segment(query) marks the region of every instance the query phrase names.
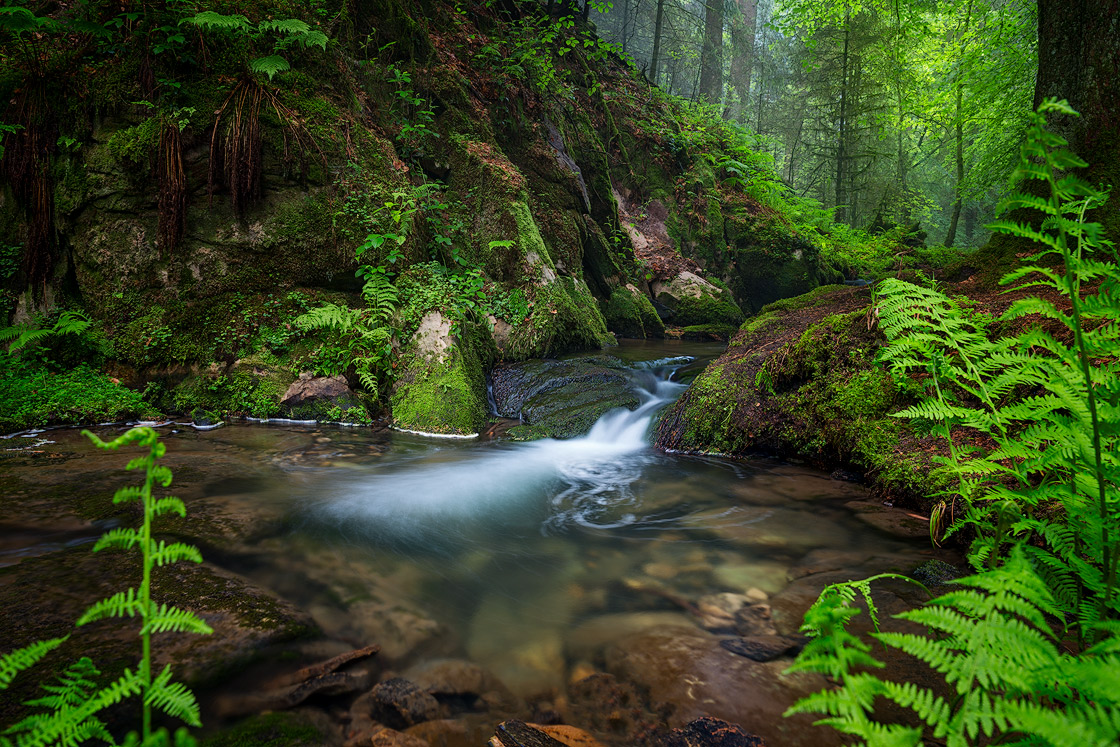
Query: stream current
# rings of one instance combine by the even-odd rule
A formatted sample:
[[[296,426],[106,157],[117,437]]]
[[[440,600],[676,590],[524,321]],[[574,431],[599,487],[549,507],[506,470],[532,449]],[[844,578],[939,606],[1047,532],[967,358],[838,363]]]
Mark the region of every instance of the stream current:
[[[750,662],[711,645],[733,634],[736,607],[763,604],[772,608],[771,632],[795,633],[801,614],[823,584],[888,568],[912,567],[924,560],[922,545],[890,537],[857,520],[844,503],[867,498],[861,488],[805,467],[769,460],[742,461],[656,452],[649,445],[652,419],[721,348],[712,344],[669,342],[625,344],[608,352],[625,359],[642,404],[636,409],[610,411],[583,437],[562,441],[449,440],[383,430],[326,426],[230,425],[205,433],[173,425],[162,428],[177,493],[199,519],[199,541],[207,561],[246,578],[307,612],[327,638],[308,648],[321,653],[380,643],[379,667],[406,674],[435,660],[451,658],[476,661],[531,704],[523,719],[548,708],[568,719],[568,682],[602,670],[672,705],[670,723],[707,712],[727,718],[774,718],[764,710],[743,712],[735,703],[764,700],[757,688],[779,689],[772,709],[780,713],[794,698],[778,674],[790,661],[766,663],[769,685],[753,682],[749,693],[719,692],[697,704],[693,692],[677,693],[665,676],[689,682],[690,673],[660,671],[657,631],[676,630],[695,649],[681,666],[734,669]],[[58,518],[49,496],[94,491],[108,496],[132,478],[120,470],[126,455],[97,453],[70,429],[12,437],[0,445],[56,450],[65,459],[50,466],[33,458],[0,460],[12,527],[0,536],[0,567],[93,540],[105,526]],[[253,672],[236,681],[234,688],[252,688]],[[103,438],[124,428],[104,427]]]

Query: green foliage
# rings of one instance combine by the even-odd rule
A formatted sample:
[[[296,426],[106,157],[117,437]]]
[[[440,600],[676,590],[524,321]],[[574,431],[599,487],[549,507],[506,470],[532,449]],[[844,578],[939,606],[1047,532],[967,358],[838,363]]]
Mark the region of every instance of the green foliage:
[[[1059,612],[1047,584],[1037,573],[1020,545],[1015,547],[1001,567],[948,583],[961,587],[898,617],[927,627],[929,635],[875,632],[870,637],[919,659],[942,675],[955,694],[951,699],[913,683],[897,683],[879,678],[865,669],[883,668],[883,662],[871,656],[869,644],[845,630],[848,622],[860,611],[852,606],[857,588],[872,615],[875,608],[867,585],[880,577],[828,588],[806,614],[803,631],[814,636],[791,670],[822,672],[841,682],[838,688],[817,692],[798,702],[787,713],[824,713],[822,722],[875,747],[921,745],[923,730],[914,726],[881,723],[873,716],[877,700],[886,699],[910,711],[929,728],[934,739],[954,747],[987,742],[1058,746],[1113,745],[1120,737],[1120,659],[1114,639],[1074,655],[1066,651],[1047,620]]]
[[[186,515],[184,504],[178,498],[153,496],[153,486],[168,487],[172,478],[171,471],[157,462],[166,452],[155,431],[145,427],[132,429],[108,444],[88,431],[82,431],[97,447],[113,450],[132,443],[147,447],[148,454],[132,459],[125,469],[145,468],[143,486],[122,488],[115,493],[113,503],[141,502],[144,518],[140,529],[116,528],[104,534],[93,548],[94,553],[105,549],[136,550],[141,554],[142,579],[139,589],[127,589],[90,606],[75,624],[79,626],[110,617],[140,618],[141,657],[136,672],[126,668],[117,680],[103,687],[97,682],[101,673],[86,656],[66,667],[53,684],[40,685],[47,694],[24,704],[38,710],[2,732],[0,744],[6,747],[64,747],[80,745],[93,737],[112,744],[116,743],[96,714],[134,695],[141,699],[142,728],[139,735],[130,735],[125,744],[152,747],[173,744],[166,731],[152,732],[150,711],[154,708],[194,726],[200,726],[198,705],[190,691],[180,683],[172,682],[170,666],[152,677],[151,634],[170,631],[210,634],[210,627],[191,612],[155,602],[151,597],[151,578],[154,567],[185,560],[201,562],[199,551],[190,545],[153,540],[152,523],[156,516],[166,514]],[[35,643],[0,657],[0,689],[5,689],[19,672],[29,668],[65,641],[66,637]],[[174,747],[190,747],[194,741],[182,730],[175,735]]]
[[[954,582],[964,587],[898,617],[927,626],[930,635],[876,633],[878,641],[914,656],[939,672],[958,695],[952,701],[912,684],[899,685],[850,668],[844,656],[866,656],[869,649],[844,632],[852,601],[827,590],[805,621],[819,632],[820,644],[808,647],[796,667],[828,673],[842,681],[838,690],[817,693],[799,702],[790,712],[823,712],[826,723],[875,745],[918,745],[923,730],[873,720],[873,702],[881,696],[913,711],[937,739],[954,746],[1014,738],[1022,745],[1107,745],[1120,740],[1120,608],[1115,589],[1120,540],[1120,270],[1098,225],[1084,222],[1085,211],[1103,203],[1103,195],[1066,170],[1084,166],[1045,125],[1046,113],[1075,114],[1064,102],[1046,100],[1032,119],[1016,180],[1041,180],[1049,189],[1049,198],[1016,192],[1006,201],[1006,208],[1034,208],[1044,216],[1039,227],[1001,220],[992,229],[1031,239],[1044,247],[1041,253],[1002,280],[1019,288],[1043,288],[1062,303],[1032,296],[1013,303],[1003,321],[1037,315],[1066,333],[1062,338],[1037,325],[992,339],[990,321],[937,291],[891,280],[880,284],[878,310],[889,345],[882,357],[897,373],[923,375],[926,398],[897,415],[932,422],[951,447],[943,466],[958,482],[948,500],[965,504],[954,530],[967,526],[975,534],[969,558],[980,573]],[[989,449],[966,448],[953,433],[961,427],[987,436],[995,445]],[[1072,653],[1064,640],[1071,629],[1075,634]]]
[[[272,39],[271,53],[251,59],[247,65],[251,72],[267,75],[270,80],[277,74],[290,69],[290,62],[279,53],[295,45],[300,48],[317,47],[324,50],[329,39],[323,32],[298,19],[285,19],[263,20],[255,24],[241,14],[226,15],[207,10],[179,21],[180,24],[189,24],[206,31],[222,33],[235,37],[240,37],[256,42],[268,37]]]
[[[138,392],[126,388],[85,364],[60,372],[53,372],[43,365],[16,362],[0,367],[0,401],[5,402],[0,417],[0,430],[11,431],[37,426],[66,423],[73,424],[121,420],[138,417],[153,417],[155,413]]]

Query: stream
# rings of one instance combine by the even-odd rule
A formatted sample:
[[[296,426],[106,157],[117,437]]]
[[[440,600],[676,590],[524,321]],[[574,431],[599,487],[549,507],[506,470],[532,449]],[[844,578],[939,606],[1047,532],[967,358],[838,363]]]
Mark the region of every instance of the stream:
[[[420,681],[451,661],[483,667],[493,690],[513,694],[510,700],[463,700],[431,722],[411,728],[432,744],[456,744],[431,724],[439,721],[471,743],[504,716],[561,720],[590,730],[609,744],[626,744],[651,724],[678,726],[705,712],[739,722],[779,745],[828,744],[815,728],[780,724],[783,709],[820,682],[781,675],[792,659],[757,662],[721,648],[719,641],[745,634],[796,634],[802,612],[825,584],[891,568],[907,571],[929,558],[926,542],[892,536],[864,523],[845,503],[868,499],[861,487],[803,466],[763,459],[748,461],[660,453],[648,446],[652,419],[721,348],[708,343],[627,343],[608,352],[625,360],[642,404],[635,410],[609,411],[583,438],[527,442],[440,439],[382,429],[235,423],[205,433],[173,424],[162,427],[177,494],[187,502],[193,537],[209,562],[289,602],[324,632],[320,639],[281,645],[293,654],[270,656],[218,690],[200,690],[209,720],[229,718],[237,710],[229,703],[292,661],[310,661],[371,643],[380,644],[374,679],[397,675]],[[0,467],[6,526],[0,536],[0,578],[26,560],[85,546],[119,519],[67,515],[77,496],[108,496],[134,478],[121,470],[127,455],[96,452],[72,429],[59,429],[8,437]],[[579,684],[595,673],[608,673],[594,688]],[[120,432],[124,426],[103,426],[103,438]]]

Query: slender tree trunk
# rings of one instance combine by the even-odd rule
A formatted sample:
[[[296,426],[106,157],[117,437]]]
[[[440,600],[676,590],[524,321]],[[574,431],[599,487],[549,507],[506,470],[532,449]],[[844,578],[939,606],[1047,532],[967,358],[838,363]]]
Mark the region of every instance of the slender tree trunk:
[[[752,68],[754,60],[754,46],[757,18],[757,0],[738,0],[738,13],[733,20],[731,28],[732,54],[730,69],[730,85],[736,94],[729,103],[726,119],[739,120],[746,111],[749,102]]]
[[[659,78],[660,51],[664,5],[665,0],[657,0],[654,29],[653,48],[651,62],[651,68],[652,82],[657,86]]]
[[[621,48],[624,55],[627,51],[628,43],[628,36],[630,21],[630,0],[622,0],[622,17],[621,40]]]
[[[723,79],[723,50],[724,0],[707,0],[705,12],[705,33],[702,47],[699,84],[699,96],[704,102],[714,104],[719,102],[722,96]]]
[[[955,198],[949,226],[944,244],[947,248],[954,246],[957,231],[963,205],[963,187],[965,176],[964,151],[964,129],[963,98],[964,86],[962,77],[967,43],[967,37],[973,6],[972,0],[969,1],[960,34],[959,57],[956,88],[955,135],[955,153],[956,173]]]
[[[850,13],[845,13],[843,45],[841,64],[840,104],[839,115],[835,191],[836,221],[843,221],[848,214],[847,202],[849,197],[846,192],[848,164],[847,142],[848,138],[848,119],[849,71]]]

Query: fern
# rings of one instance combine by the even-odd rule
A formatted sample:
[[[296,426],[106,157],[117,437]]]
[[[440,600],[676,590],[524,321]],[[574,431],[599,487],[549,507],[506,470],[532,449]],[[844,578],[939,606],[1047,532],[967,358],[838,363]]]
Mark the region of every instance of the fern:
[[[48,328],[38,328],[32,325],[17,325],[0,329],[0,342],[11,341],[8,350],[9,355],[14,355],[23,349],[37,344],[52,337],[67,335],[80,335],[87,331],[92,322],[84,313],[76,311],[63,311],[52,327]]]
[[[15,677],[21,672],[33,666],[48,654],[67,640],[68,636],[43,641],[39,641],[0,656],[0,690],[7,688]]]
[[[277,73],[285,72],[291,68],[290,63],[284,58],[278,55],[271,55],[251,60],[248,66],[251,72],[257,73],[266,74],[271,81]]]
[[[928,635],[876,632],[871,637],[920,660],[941,674],[956,696],[949,700],[916,685],[887,682],[851,666],[876,667],[867,643],[843,629],[854,613],[855,590],[867,591],[863,581],[827,589],[806,616],[806,629],[819,635],[800,655],[794,667],[828,674],[840,680],[839,690],[803,698],[790,712],[818,712],[830,726],[874,744],[918,744],[923,734],[904,725],[880,724],[872,716],[875,699],[884,698],[910,710],[934,739],[952,746],[994,742],[1021,745],[1115,745],[1120,738],[1120,609],[1115,589],[1120,546],[1120,268],[1099,225],[1085,221],[1086,212],[1103,204],[1105,196],[1065,170],[1084,166],[1045,125],[1046,113],[1075,114],[1065,103],[1047,99],[1033,117],[1015,179],[1045,181],[1050,197],[1015,193],[1004,203],[1004,209],[1031,209],[1043,214],[1039,225],[1000,220],[991,229],[1036,241],[1041,253],[1001,281],[1018,289],[1044,288],[1064,297],[1061,305],[1037,296],[1014,302],[1000,321],[1036,314],[1067,329],[1072,346],[1036,326],[1014,336],[992,337],[989,319],[936,291],[894,280],[881,283],[876,307],[888,345],[880,357],[897,374],[923,376],[926,398],[896,415],[932,421],[951,448],[944,465],[957,479],[956,495],[966,508],[954,527],[974,530],[970,561],[981,573],[955,582],[959,588],[898,617],[927,627]],[[987,451],[964,447],[952,438],[956,426],[988,435],[995,445]],[[1059,643],[1071,627],[1077,636],[1072,652]]]

